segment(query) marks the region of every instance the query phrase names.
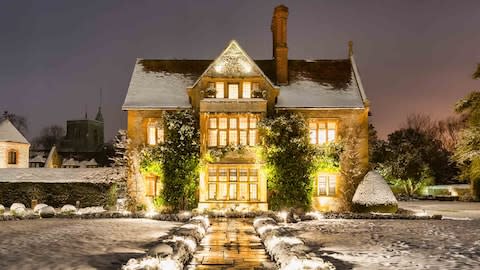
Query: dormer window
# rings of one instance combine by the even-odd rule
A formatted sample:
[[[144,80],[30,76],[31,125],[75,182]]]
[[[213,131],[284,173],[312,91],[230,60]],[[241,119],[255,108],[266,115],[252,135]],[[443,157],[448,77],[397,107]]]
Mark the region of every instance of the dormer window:
[[[242,87],[243,85],[242,90],[242,98],[251,98],[251,91],[252,83],[250,82],[243,82]]]
[[[13,165],[17,164],[17,151],[13,150],[9,150],[11,151],[8,151],[8,163],[9,165]]]
[[[215,84],[216,94],[216,98],[224,98],[225,91],[224,86],[224,82],[216,82]]]
[[[239,95],[239,85],[237,84],[228,84],[228,98],[231,99],[238,99]]]

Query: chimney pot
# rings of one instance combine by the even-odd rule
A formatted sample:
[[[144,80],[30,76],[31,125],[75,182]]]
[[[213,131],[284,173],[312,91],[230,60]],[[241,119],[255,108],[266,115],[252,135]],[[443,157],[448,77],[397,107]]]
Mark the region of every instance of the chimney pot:
[[[275,7],[272,19],[271,29],[272,33],[273,41],[273,56],[275,61],[276,77],[277,84],[288,84],[288,57],[287,34],[287,29],[288,9],[285,5],[280,5]]]

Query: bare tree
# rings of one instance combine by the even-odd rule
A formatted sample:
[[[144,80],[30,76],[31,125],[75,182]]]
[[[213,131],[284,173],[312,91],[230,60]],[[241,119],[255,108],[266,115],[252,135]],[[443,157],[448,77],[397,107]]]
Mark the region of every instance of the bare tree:
[[[4,111],[3,115],[0,118],[0,120],[7,119],[20,131],[21,134],[25,136],[28,130],[28,127],[26,118],[22,116],[14,114],[15,113],[9,113],[8,111]]]
[[[40,136],[37,137],[33,140],[35,145],[43,147],[45,149],[49,149],[53,147],[55,145],[59,145],[59,144],[65,135],[65,131],[64,128],[58,125],[52,125],[42,129]]]

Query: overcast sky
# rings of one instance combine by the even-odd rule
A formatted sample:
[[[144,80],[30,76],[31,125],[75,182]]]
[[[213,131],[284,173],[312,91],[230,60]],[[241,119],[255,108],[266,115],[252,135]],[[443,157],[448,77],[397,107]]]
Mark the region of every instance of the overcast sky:
[[[107,138],[111,138],[119,128],[126,128],[126,114],[121,109],[136,58],[186,59],[214,59],[231,39],[236,39],[253,59],[271,59],[271,40],[270,25],[273,8],[282,3],[289,7],[288,32],[289,59],[338,59],[347,57],[347,41],[353,39],[355,54],[367,95],[371,101],[372,121],[382,137],[397,129],[409,113],[424,113],[439,119],[453,114],[453,104],[471,90],[480,89],[480,82],[470,79],[480,57],[480,0],[423,1],[419,0],[403,1],[266,1],[197,1],[106,1],[40,1],[2,0],[0,4],[0,108],[27,117],[29,126],[29,138],[37,136],[41,128],[53,124],[65,125],[66,120],[83,118],[86,105],[90,119],[94,117],[99,103],[99,88],[103,89],[103,107]]]

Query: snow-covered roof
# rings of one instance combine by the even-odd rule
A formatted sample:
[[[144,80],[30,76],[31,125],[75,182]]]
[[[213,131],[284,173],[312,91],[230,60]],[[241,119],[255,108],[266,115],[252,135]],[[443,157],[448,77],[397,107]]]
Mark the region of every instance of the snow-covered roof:
[[[353,203],[367,206],[380,205],[388,205],[397,204],[397,201],[391,189],[382,176],[378,172],[374,171],[369,171],[365,176],[357,188],[352,200]]]
[[[24,168],[20,169],[14,168],[0,169],[0,182],[21,183],[21,182],[56,183],[70,183],[77,182],[100,183],[112,182],[117,180],[117,175],[113,169],[114,168],[90,168],[86,169],[80,168]]]
[[[124,110],[135,109],[165,109],[190,108],[187,92],[187,87],[191,86],[208,66],[212,61],[198,60],[151,60],[137,59],[128,90],[122,109]]]
[[[22,135],[8,119],[3,119],[5,120],[0,120],[0,142],[11,142],[29,144],[29,143],[26,138]]]
[[[79,162],[75,160],[72,158],[68,159],[64,159],[62,162],[62,166],[80,166]]]
[[[45,163],[46,159],[41,155],[37,155],[33,158],[31,158],[29,162],[34,163]]]
[[[364,108],[367,99],[364,93],[359,75],[352,55],[350,59],[334,60],[288,60],[289,84],[277,86],[280,90],[277,103],[275,107],[281,109],[304,108]],[[148,109],[168,109],[191,108],[187,93],[187,87],[194,85],[201,75],[209,71],[218,59],[214,60],[156,60],[138,59],[133,72],[125,101],[122,110]],[[260,70],[259,72],[272,82],[276,81],[275,65],[274,60],[255,60],[254,62]]]

